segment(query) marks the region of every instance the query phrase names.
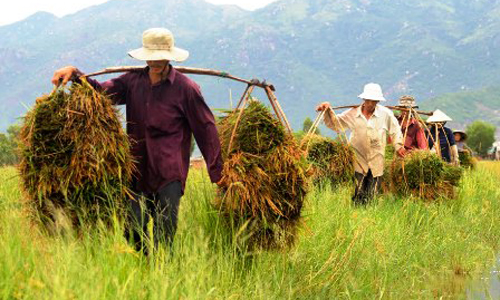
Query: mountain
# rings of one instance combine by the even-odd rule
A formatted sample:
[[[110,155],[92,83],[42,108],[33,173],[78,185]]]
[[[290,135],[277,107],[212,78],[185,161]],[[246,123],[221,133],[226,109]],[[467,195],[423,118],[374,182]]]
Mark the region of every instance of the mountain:
[[[67,65],[75,65],[87,73],[109,66],[140,64],[126,56],[127,51],[141,46],[141,31],[151,27],[165,27],[173,30],[178,46],[189,50],[192,56],[184,65],[224,70],[241,77],[267,79],[277,87],[277,95],[294,128],[299,128],[306,115],[314,118],[314,105],[325,100],[340,105],[360,102],[356,98],[366,82],[379,82],[389,98],[395,99],[403,94],[414,94],[422,105],[432,109],[437,107],[434,99],[440,95],[462,91],[480,90],[489,86],[498,86],[500,71],[500,0],[424,0],[416,1],[390,0],[281,0],[253,12],[242,10],[235,6],[216,6],[200,0],[113,0],[61,18],[41,12],[17,23],[0,27],[0,130],[4,129],[26,110],[36,97],[51,90],[50,79],[55,69]],[[245,87],[227,80],[193,76],[201,85],[209,105],[214,108],[229,107],[228,97],[230,88],[235,102]],[[458,122],[467,122],[471,119],[465,113],[455,117]],[[500,104],[496,100],[485,106],[485,110],[495,109]],[[498,119],[486,114],[477,116],[486,118],[500,125]],[[474,101],[464,94],[458,98],[463,102]],[[264,97],[259,91],[256,96]]]

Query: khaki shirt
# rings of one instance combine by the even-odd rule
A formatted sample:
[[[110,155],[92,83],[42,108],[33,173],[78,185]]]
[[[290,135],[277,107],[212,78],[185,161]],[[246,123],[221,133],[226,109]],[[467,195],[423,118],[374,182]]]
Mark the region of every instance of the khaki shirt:
[[[367,120],[361,111],[361,106],[350,109],[336,116],[330,108],[325,115],[325,124],[330,128],[338,132],[342,132],[345,130],[351,130],[351,134],[349,140],[355,151],[356,156],[355,171],[366,175],[370,169],[374,177],[382,176],[384,171],[385,149],[388,133],[397,151],[403,147],[403,138],[400,126],[392,111],[383,106],[377,105],[371,118]]]

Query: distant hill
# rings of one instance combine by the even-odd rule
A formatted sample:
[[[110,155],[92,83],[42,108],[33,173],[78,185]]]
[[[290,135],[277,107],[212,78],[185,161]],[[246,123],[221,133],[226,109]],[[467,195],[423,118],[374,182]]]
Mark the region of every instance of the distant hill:
[[[444,94],[436,98],[430,99],[423,104],[423,109],[430,109],[439,108],[443,110],[455,120],[450,125],[458,128],[462,128],[464,124],[469,123],[475,120],[480,119],[487,120],[497,126],[500,133],[500,86],[495,87],[488,87],[472,91],[464,91],[456,93],[452,93]]]
[[[27,109],[21,104],[31,105],[37,96],[51,89],[49,81],[55,69],[71,63],[89,72],[109,66],[138,64],[127,56],[127,51],[141,46],[141,31],[151,27],[167,27],[175,33],[177,45],[191,51],[191,57],[184,65],[225,70],[239,76],[267,79],[275,84],[280,101],[295,128],[299,128],[305,116],[314,117],[313,105],[328,100],[337,104],[353,103],[365,83],[372,81],[380,83],[390,98],[394,99],[403,94],[412,94],[424,102],[444,94],[465,90],[480,90],[488,86],[498,86],[500,71],[500,0],[422,0],[418,1],[388,0],[281,0],[251,13],[234,6],[217,6],[198,0],[113,0],[104,4],[91,7],[60,19],[47,13],[38,13],[20,22],[0,27],[0,130],[4,129]],[[196,77],[203,89],[209,104],[215,108],[229,106],[229,88],[236,99],[245,87],[224,80]],[[458,99],[477,108],[481,106],[463,94]],[[497,122],[492,114],[476,115]],[[456,120],[471,121],[462,112]],[[433,99],[424,104],[431,108],[436,103]]]

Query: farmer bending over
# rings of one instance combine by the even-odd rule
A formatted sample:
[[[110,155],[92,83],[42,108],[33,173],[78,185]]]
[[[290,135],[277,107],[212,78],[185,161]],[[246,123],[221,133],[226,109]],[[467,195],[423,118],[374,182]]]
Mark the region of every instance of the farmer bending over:
[[[406,151],[411,151],[417,149],[428,149],[428,142],[426,137],[425,132],[422,126],[416,118],[414,109],[419,108],[415,103],[415,99],[411,96],[408,95],[400,97],[398,107],[410,110],[402,110],[401,115],[397,118],[401,127],[403,137],[404,141],[404,147]]]
[[[365,204],[374,197],[378,190],[381,177],[384,171],[384,163],[385,149],[388,133],[399,156],[403,156],[405,152],[403,146],[401,129],[392,111],[377,104],[381,101],[386,101],[382,93],[381,87],[378,84],[370,83],[364,86],[364,92],[357,97],[364,100],[363,104],[358,107],[350,109],[339,115],[335,115],[328,102],[324,102],[317,107],[317,111],[322,111],[326,110],[325,117],[325,124],[330,128],[338,132],[348,129],[352,132],[350,137],[350,141],[355,151],[356,156],[355,167],[356,188],[353,198],[354,204]]]
[[[131,219],[133,227],[127,229],[130,239],[132,236],[138,249],[142,248],[142,238],[149,220],[149,216],[154,217],[154,239],[155,245],[163,241],[171,245],[177,226],[177,218],[180,199],[183,194],[189,167],[191,140],[192,133],[206,161],[211,181],[217,183],[221,178],[222,163],[219,140],[212,112],[206,104],[197,84],[171,66],[170,61],[182,62],[189,57],[188,51],[175,47],[173,34],[165,28],[153,28],[145,31],[142,37],[143,47],[129,52],[130,57],[147,62],[147,66],[141,70],[126,73],[118,77],[102,83],[88,78],[89,83],[97,89],[105,91],[111,97],[115,104],[126,105],[127,132],[132,141],[131,151],[136,161],[137,170],[132,185],[136,198],[131,200]],[[77,80],[83,73],[73,66],[68,66],[56,71],[52,80],[55,85],[65,84],[70,80]]]

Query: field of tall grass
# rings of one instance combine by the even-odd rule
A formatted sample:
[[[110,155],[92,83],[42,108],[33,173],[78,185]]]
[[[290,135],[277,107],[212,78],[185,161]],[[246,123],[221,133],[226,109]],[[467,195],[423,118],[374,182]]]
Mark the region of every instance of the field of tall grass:
[[[31,222],[24,207],[16,168],[0,168],[0,299],[260,299],[392,299],[465,298],[469,282],[489,269],[494,263],[500,242],[500,163],[482,162],[476,171],[466,173],[461,183],[458,200],[425,203],[413,198],[401,199],[385,195],[366,207],[356,207],[351,204],[350,195],[353,187],[342,187],[337,190],[316,189],[311,192],[306,206],[304,222],[296,246],[285,252],[240,253],[235,246],[231,245],[218,222],[217,214],[209,204],[216,192],[204,170],[191,172],[185,195],[181,201],[180,221],[172,255],[169,251],[161,251],[147,257],[133,250],[123,237],[121,225],[77,234],[66,231],[49,236]]]

